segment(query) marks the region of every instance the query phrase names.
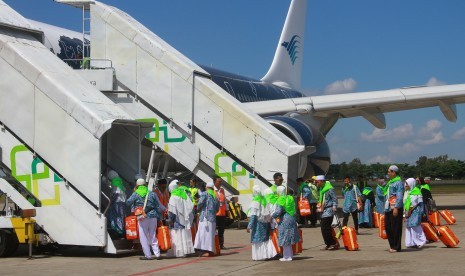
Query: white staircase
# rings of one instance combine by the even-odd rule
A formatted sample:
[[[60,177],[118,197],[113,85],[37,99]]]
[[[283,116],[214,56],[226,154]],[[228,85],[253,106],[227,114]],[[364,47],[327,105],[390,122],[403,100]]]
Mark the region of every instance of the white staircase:
[[[101,180],[103,156],[113,167],[121,167],[122,174],[132,178],[140,168],[140,140],[147,132],[146,124],[135,121],[133,117],[78,75],[42,44],[42,33],[33,27],[20,15],[0,0],[0,71],[2,75],[0,79],[0,165],[8,170],[10,175],[22,184],[41,201],[41,207],[37,207],[37,222],[49,235],[51,239],[61,244],[81,245],[105,247],[106,251],[112,253],[117,252],[108,236],[104,211],[108,203],[102,193]],[[120,160],[115,152],[125,152],[125,160]],[[10,192],[12,197],[17,198],[19,193]],[[132,162],[132,167],[122,162]],[[1,185],[9,185],[4,180]]]
[[[157,123],[151,137],[152,141],[178,161],[205,181],[210,181],[209,174],[214,172],[221,176],[233,187],[240,192],[246,202],[250,197],[253,183],[269,184],[275,171],[283,173],[285,179],[295,177],[297,173],[299,154],[305,149],[292,141],[211,81],[208,73],[127,14],[115,8],[93,0],[90,5],[91,21],[91,59],[111,59],[115,72],[117,91],[109,95],[112,100],[135,118]],[[162,126],[166,132],[160,132]]]

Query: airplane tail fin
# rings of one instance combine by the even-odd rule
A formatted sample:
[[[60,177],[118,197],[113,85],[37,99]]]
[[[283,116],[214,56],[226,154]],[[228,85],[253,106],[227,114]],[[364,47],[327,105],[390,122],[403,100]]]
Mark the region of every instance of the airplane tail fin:
[[[299,89],[301,85],[301,77],[303,57],[304,42],[305,26],[306,20],[307,0],[292,0],[281,35],[273,61],[269,70],[266,75],[262,78],[262,81],[272,83],[276,85],[295,89]]]

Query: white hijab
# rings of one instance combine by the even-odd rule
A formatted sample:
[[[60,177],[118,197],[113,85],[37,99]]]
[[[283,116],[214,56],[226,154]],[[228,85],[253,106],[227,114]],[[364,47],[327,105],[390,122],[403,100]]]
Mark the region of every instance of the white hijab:
[[[423,200],[422,195],[412,195],[410,196],[410,192],[415,188],[416,184],[417,184],[415,179],[413,178],[408,178],[406,181],[410,189],[404,193],[403,203],[405,204],[407,198],[409,195],[411,199],[411,205],[409,205],[413,207],[415,206],[422,202],[423,202]]]
[[[177,217],[178,221],[181,225],[185,226],[185,229],[190,229],[194,218],[193,211],[194,206],[189,196],[185,200],[178,196],[170,196],[168,207],[168,211],[172,213]],[[170,182],[168,189],[170,193],[175,189],[178,188],[178,180],[174,180]]]
[[[254,201],[253,200],[250,207],[249,214],[250,216],[254,215],[257,216],[258,220],[259,221],[264,223],[269,222],[270,222],[271,218],[271,214],[269,210],[266,205],[264,207],[260,202]],[[258,196],[263,196],[260,188],[259,185],[254,185],[253,188],[253,197]]]
[[[279,186],[277,188],[277,193],[278,197],[281,196],[286,196],[286,187],[283,185]]]
[[[265,208],[264,213],[270,216],[274,213],[276,206],[276,204],[273,204],[267,201],[266,204]],[[266,188],[263,192],[263,196],[266,197],[268,195],[273,194],[273,190],[270,188]]]

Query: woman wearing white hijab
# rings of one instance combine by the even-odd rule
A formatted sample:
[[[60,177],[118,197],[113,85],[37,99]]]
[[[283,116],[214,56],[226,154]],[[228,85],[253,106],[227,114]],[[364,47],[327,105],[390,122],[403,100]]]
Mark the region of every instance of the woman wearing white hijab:
[[[267,211],[265,198],[261,194],[261,188],[256,184],[253,188],[253,200],[250,209],[250,219],[247,228],[248,233],[253,232],[251,233],[252,253],[252,260],[263,260],[273,258],[277,253],[270,239],[270,228],[271,214]]]
[[[286,193],[286,186],[279,186],[277,189],[278,198],[275,212],[271,216],[276,219],[279,218],[278,227],[278,245],[283,247],[283,258],[278,259],[281,261],[292,261],[293,256],[292,245],[300,241],[300,236],[298,231],[297,224],[295,219],[296,207],[295,203],[294,198]]]
[[[271,216],[274,212],[276,208],[277,197],[277,193],[276,195],[271,188],[266,188],[263,192],[263,196],[265,199],[266,204],[265,207],[265,212]],[[270,223],[271,229],[275,229],[276,227],[276,223],[274,218],[271,218],[271,222]]]
[[[178,184],[179,180],[173,180],[170,184],[168,188],[171,194],[168,205],[168,212],[170,231],[172,243],[171,249],[167,252],[167,256],[184,257],[188,254],[195,253],[192,241],[191,227],[193,220],[193,208],[194,206],[190,198],[183,189],[179,188]]]
[[[420,188],[416,184],[416,180],[413,178],[408,178],[405,183],[404,206],[404,212],[406,219],[406,230],[405,234],[406,236],[405,241],[407,247],[412,247],[421,248],[426,242],[426,237],[421,226],[421,219],[423,212],[423,200]]]

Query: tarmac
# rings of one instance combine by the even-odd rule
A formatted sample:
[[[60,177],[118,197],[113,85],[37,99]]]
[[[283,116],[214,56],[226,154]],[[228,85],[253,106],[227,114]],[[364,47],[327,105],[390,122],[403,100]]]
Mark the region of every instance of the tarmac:
[[[225,245],[227,249],[222,251],[221,256],[213,257],[202,257],[192,256],[184,258],[162,258],[162,260],[144,261],[139,260],[140,255],[112,256],[106,255],[93,248],[72,248],[56,252],[52,255],[35,255],[33,260],[27,260],[27,248],[23,248],[13,257],[0,260],[0,275],[141,275],[287,275],[307,274],[315,275],[402,275],[465,275],[465,252],[463,243],[465,239],[465,194],[457,195],[436,195],[435,199],[439,209],[449,209],[457,219],[457,223],[449,226],[461,242],[456,248],[448,248],[440,241],[426,244],[422,249],[415,249],[405,248],[404,242],[401,252],[389,253],[388,241],[379,238],[377,228],[361,228],[358,237],[360,251],[348,251],[341,249],[334,251],[320,251],[324,247],[320,228],[301,228],[303,232],[303,253],[296,255],[292,262],[282,262],[278,260],[258,261],[251,261],[251,251],[250,236],[245,229],[227,229],[225,233]],[[354,222],[349,218],[349,227]]]

